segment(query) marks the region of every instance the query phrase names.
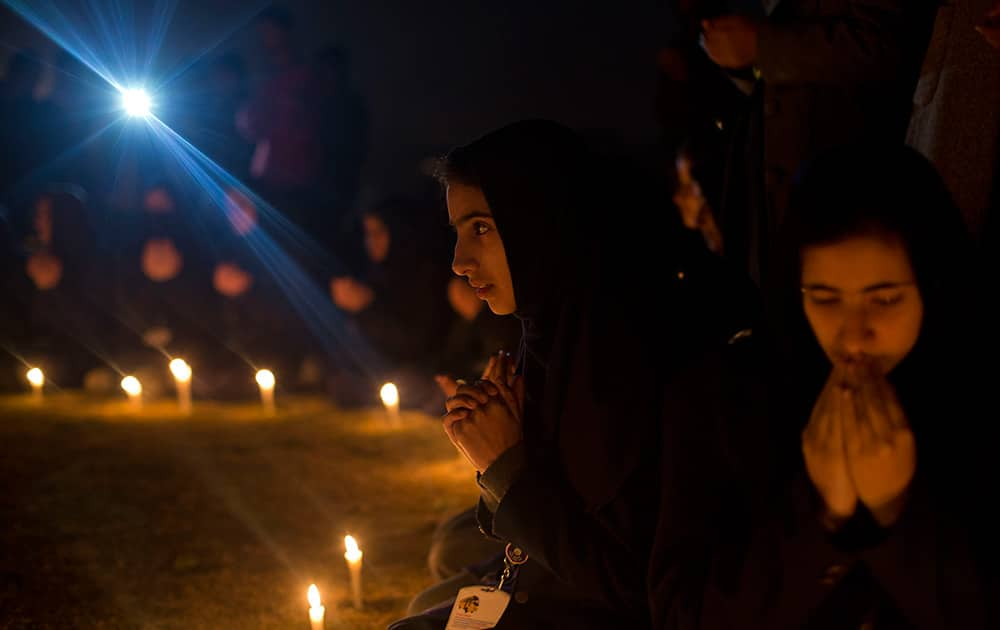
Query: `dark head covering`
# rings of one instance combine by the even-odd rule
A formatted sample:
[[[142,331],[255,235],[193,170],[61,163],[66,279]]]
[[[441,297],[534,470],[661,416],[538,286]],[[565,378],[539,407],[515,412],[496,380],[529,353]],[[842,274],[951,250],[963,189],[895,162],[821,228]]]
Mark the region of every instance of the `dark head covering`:
[[[986,327],[981,267],[960,214],[935,168],[916,151],[905,146],[870,143],[855,143],[825,153],[805,168],[792,195],[790,211],[782,234],[783,274],[781,293],[773,299],[789,359],[801,384],[794,389],[803,393],[802,408],[812,405],[829,372],[829,366],[805,319],[800,291],[801,251],[805,246],[832,243],[855,235],[886,235],[900,238],[910,258],[924,307],[924,318],[916,345],[890,375],[908,415],[923,457],[934,449],[942,453],[947,435],[962,431],[953,422],[969,422],[979,415],[971,402],[984,392],[984,382],[995,370],[981,358],[996,356],[988,349],[994,346]],[[804,424],[809,415],[804,410],[797,419]]]
[[[491,133],[468,145],[453,150],[447,157],[447,178],[478,186],[483,191],[500,231],[512,275],[518,317],[527,321],[545,320],[567,292],[581,285],[583,255],[593,247],[591,232],[586,224],[591,220],[584,187],[590,175],[587,148],[581,138],[568,128],[543,120],[531,120],[512,124]]]
[[[562,464],[565,475],[590,508],[606,503],[638,465],[659,424],[662,381],[665,370],[682,359],[683,351],[664,358],[665,340],[678,333],[696,339],[702,336],[683,327],[690,323],[679,283],[681,265],[691,261],[686,255],[699,250],[685,244],[683,230],[665,195],[633,165],[595,152],[574,131],[550,121],[532,120],[510,124],[450,153],[443,163],[443,179],[481,187],[495,219],[511,272],[517,309],[524,328],[520,365],[527,382],[525,440],[529,450]],[[668,311],[654,309],[657,296],[666,300]]]

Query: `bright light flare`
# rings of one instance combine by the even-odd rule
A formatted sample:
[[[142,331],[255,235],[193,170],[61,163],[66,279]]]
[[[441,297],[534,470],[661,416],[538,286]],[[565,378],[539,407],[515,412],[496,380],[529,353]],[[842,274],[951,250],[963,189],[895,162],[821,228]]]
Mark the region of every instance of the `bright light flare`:
[[[31,369],[27,372],[26,376],[30,384],[35,387],[41,387],[45,382],[44,375],[41,369],[36,367]]]
[[[315,584],[311,584],[308,589],[307,597],[311,608],[319,608],[321,605],[321,601],[320,594],[316,585]]]
[[[276,380],[274,374],[270,370],[262,369],[257,372],[255,378],[259,387],[265,390],[272,389],[275,387]]]
[[[345,558],[349,562],[354,563],[360,561],[363,555],[356,541],[353,536],[347,535],[345,538],[345,549],[346,547]]]
[[[169,364],[170,371],[178,382],[186,382],[190,380],[192,376],[192,369],[182,358],[174,358]]]
[[[142,387],[139,381],[136,377],[130,375],[123,378],[121,384],[122,389],[131,397],[139,396],[142,392]]]
[[[399,402],[399,395],[397,387],[391,382],[383,385],[380,391],[380,395],[384,405],[391,407],[397,405]]]
[[[132,117],[146,117],[150,115],[152,104],[150,96],[144,90],[135,88],[133,89],[126,89],[122,91],[122,100],[123,108],[128,115]]]

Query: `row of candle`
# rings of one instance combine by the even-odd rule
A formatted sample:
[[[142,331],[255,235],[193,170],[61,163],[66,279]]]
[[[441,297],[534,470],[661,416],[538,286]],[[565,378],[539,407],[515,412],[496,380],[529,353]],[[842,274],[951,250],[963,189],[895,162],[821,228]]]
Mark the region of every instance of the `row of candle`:
[[[363,554],[353,536],[348,535],[344,538],[346,551],[344,555],[350,574],[352,601],[355,608],[361,611],[363,604],[361,573]],[[169,366],[178,384],[187,384],[186,388],[178,386],[179,404],[182,410],[191,411],[190,386],[192,374],[190,366],[180,359],[173,359]],[[308,589],[307,598],[310,605],[309,614],[313,630],[324,630],[325,607],[322,605],[318,588],[313,583]],[[256,375],[256,381],[260,387],[265,408],[274,411],[273,392],[275,382],[274,374],[267,370],[259,370]],[[384,404],[392,416],[398,415],[398,392],[394,384],[386,383],[380,392]],[[134,376],[126,376],[122,379],[121,386],[135,404],[141,404],[142,386]],[[39,368],[32,368],[27,372],[27,377],[33,388],[35,397],[41,398],[41,389],[44,384],[44,375]]]
[[[174,377],[178,399],[178,405],[182,414],[190,414],[192,407],[191,384],[193,370],[182,358],[173,358],[169,364],[169,369]],[[276,411],[274,393],[276,378],[272,371],[260,368],[254,376],[260,391],[262,405],[267,415],[274,415]],[[398,418],[399,408],[399,393],[394,383],[385,383],[380,390],[380,396],[387,411],[392,419]],[[127,395],[134,408],[141,408],[143,391],[141,383],[135,376],[127,375],[121,380],[120,386]],[[46,377],[40,368],[34,367],[28,370],[26,377],[32,388],[32,396],[37,401],[41,400]]]
[[[344,555],[350,572],[352,599],[354,607],[360,611],[363,607],[363,603],[361,579],[361,573],[363,554],[354,538],[348,534],[345,538],[346,551]],[[325,608],[322,604],[319,591],[314,583],[308,587],[307,598],[310,606],[309,613],[312,630],[324,630]]]

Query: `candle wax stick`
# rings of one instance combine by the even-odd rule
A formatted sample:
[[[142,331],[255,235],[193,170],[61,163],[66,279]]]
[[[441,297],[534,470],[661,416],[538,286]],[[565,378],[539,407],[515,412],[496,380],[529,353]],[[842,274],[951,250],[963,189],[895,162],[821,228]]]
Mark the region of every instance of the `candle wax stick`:
[[[322,604],[319,592],[315,584],[311,584],[306,595],[310,606],[309,613],[312,630],[324,630],[324,626],[325,608]]]
[[[178,380],[176,383],[178,396],[178,402],[179,408],[182,414],[190,414],[192,409],[191,394],[191,380],[182,381]]]
[[[311,630],[324,630],[325,606],[317,606],[315,607],[310,607],[309,612],[310,616]]]
[[[260,388],[262,403],[265,415],[271,416],[275,415],[276,411],[274,396],[274,388]]]
[[[362,586],[362,579],[361,572],[362,566],[360,560],[353,563],[349,562],[351,581],[352,598],[354,607],[359,610],[363,609]]]

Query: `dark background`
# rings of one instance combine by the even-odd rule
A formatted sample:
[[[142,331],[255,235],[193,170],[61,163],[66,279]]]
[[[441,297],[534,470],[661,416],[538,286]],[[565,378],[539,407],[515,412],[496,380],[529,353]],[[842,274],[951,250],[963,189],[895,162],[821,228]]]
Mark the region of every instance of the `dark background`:
[[[519,0],[470,2],[460,0],[298,1],[278,4],[292,11],[303,52],[310,53],[334,42],[347,47],[351,52],[354,78],[368,102],[372,128],[369,159],[364,170],[364,197],[412,189],[419,160],[509,121],[525,117],[549,117],[586,130],[603,132],[633,144],[651,144],[655,139],[653,108],[656,52],[670,34],[670,18],[664,2],[581,2],[577,0]],[[255,67],[253,15],[271,3],[224,0],[161,2],[127,4],[123,38],[94,30],[78,2],[21,2],[37,11],[49,4],[80,25],[73,28],[99,55],[111,58],[134,46],[136,58],[152,57],[154,80],[181,70],[203,53],[210,55],[233,49],[242,52],[251,70]],[[56,47],[6,6],[0,9],[0,69],[12,51],[28,45],[49,61]],[[168,23],[159,52],[149,55],[156,27]],[[153,16],[173,6],[170,22]]]

